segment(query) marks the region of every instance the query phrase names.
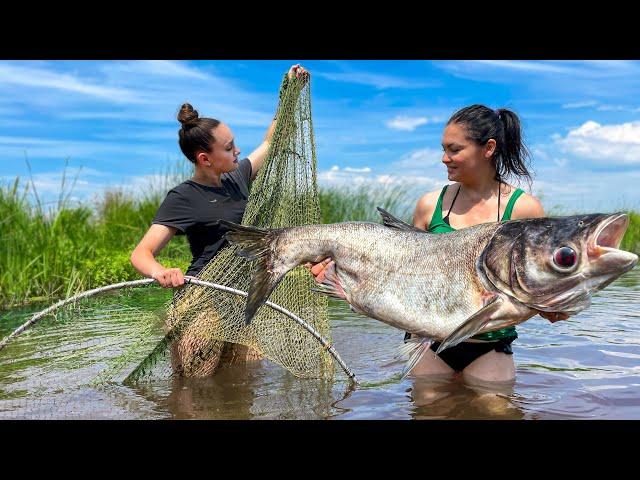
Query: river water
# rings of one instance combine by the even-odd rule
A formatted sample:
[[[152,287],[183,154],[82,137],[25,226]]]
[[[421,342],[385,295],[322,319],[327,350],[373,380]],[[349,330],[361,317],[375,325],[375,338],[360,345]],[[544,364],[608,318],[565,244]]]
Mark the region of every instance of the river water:
[[[333,380],[298,379],[277,365],[265,360],[248,365],[223,367],[212,378],[188,379],[164,375],[128,386],[119,381],[92,383],[98,373],[105,370],[104,354],[128,347],[148,352],[162,336],[162,312],[169,293],[156,288],[126,295],[124,300],[113,294],[74,318],[43,321],[0,352],[0,419],[437,419],[640,419],[640,268],[636,268],[593,297],[593,305],[573,318],[553,324],[538,316],[517,327],[519,338],[512,344],[517,373],[514,384],[467,384],[459,377],[399,379],[402,365],[392,362],[404,333],[377,321],[352,313],[344,302],[330,301],[333,343],[346,364],[356,373],[361,384],[353,388],[338,368]],[[4,337],[37,310],[6,311],[0,318],[0,336]],[[138,326],[132,329],[132,318]]]

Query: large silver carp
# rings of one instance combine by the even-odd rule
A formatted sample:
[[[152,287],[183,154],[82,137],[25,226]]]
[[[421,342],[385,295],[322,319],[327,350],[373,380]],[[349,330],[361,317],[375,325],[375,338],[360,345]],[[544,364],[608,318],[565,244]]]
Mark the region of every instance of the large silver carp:
[[[326,279],[319,288],[324,293],[345,299],[357,311],[417,336],[440,341],[439,352],[477,334],[519,324],[541,312],[560,312],[573,315],[588,307],[593,293],[603,288],[636,265],[639,256],[618,249],[629,222],[626,213],[596,214],[528,219],[482,224],[444,234],[431,234],[403,222],[379,208],[385,225],[365,222],[349,222],[265,230],[219,221],[230,230],[226,235],[229,242],[242,245],[239,255],[258,261],[247,299],[245,321],[249,322],[287,272],[299,265],[331,257],[335,263],[326,273]]]

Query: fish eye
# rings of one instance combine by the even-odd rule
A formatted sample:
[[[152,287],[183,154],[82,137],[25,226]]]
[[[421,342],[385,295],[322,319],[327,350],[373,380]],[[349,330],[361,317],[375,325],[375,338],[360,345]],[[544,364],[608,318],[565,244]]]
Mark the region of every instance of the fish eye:
[[[553,260],[554,264],[562,269],[568,269],[576,265],[577,261],[577,254],[572,248],[567,246],[563,246],[555,250],[553,256]]]
[[[584,225],[584,221],[580,220],[582,221],[579,221],[578,226],[580,228],[582,228]]]

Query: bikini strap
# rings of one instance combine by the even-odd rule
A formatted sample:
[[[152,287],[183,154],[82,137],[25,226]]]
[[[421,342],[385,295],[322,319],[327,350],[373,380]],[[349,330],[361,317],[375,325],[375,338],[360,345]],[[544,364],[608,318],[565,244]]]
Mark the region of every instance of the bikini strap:
[[[448,219],[451,212],[453,206],[461,189],[461,185],[459,185],[459,187],[455,195],[451,205],[446,216],[443,219],[445,222],[447,218]]]

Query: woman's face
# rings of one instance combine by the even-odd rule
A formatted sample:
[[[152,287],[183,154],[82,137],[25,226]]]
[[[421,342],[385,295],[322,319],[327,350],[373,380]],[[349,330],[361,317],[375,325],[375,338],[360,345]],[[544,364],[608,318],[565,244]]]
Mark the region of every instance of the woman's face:
[[[442,139],[443,156],[442,161],[447,168],[448,180],[465,183],[470,179],[474,179],[481,172],[491,165],[489,160],[492,154],[495,143],[490,141],[487,145],[482,146],[467,138],[466,133],[466,129],[463,125],[452,123],[445,127]]]
[[[230,172],[236,169],[238,165],[238,157],[240,150],[236,147],[233,134],[230,128],[223,123],[221,123],[212,131],[215,141],[210,152],[206,153],[202,152],[205,156],[204,165],[208,168],[212,168],[216,173],[220,174]]]

